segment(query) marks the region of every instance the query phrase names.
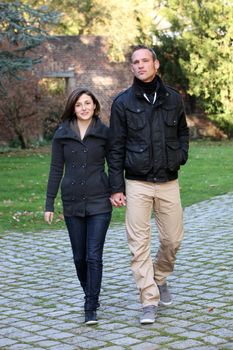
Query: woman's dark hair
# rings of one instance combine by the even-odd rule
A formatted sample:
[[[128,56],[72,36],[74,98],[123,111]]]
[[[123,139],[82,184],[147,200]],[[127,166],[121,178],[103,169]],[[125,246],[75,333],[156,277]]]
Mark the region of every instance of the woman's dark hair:
[[[74,112],[75,108],[75,105],[77,101],[80,97],[81,95],[85,94],[91,97],[93,101],[93,102],[96,106],[94,111],[94,115],[97,116],[99,116],[100,112],[100,104],[99,102],[93,93],[87,89],[75,89],[69,96],[63,113],[61,118],[62,120],[63,121],[68,120],[70,121],[76,118],[76,116]]]

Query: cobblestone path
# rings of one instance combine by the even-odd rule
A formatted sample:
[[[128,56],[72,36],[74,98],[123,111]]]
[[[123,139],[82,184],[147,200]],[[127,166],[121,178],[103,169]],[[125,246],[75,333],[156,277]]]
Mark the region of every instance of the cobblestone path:
[[[139,325],[140,305],[138,301],[138,293],[129,267],[130,259],[123,225],[111,227],[108,233],[104,255],[104,267],[103,286],[101,294],[101,307],[98,313],[99,325],[90,327],[83,325],[83,295],[75,274],[67,232],[11,233],[0,235],[0,349],[11,350],[43,349],[62,350],[94,349],[117,350],[127,349],[134,350],[154,350],[159,349],[180,350],[184,349],[199,350],[233,350],[233,192],[189,207],[185,209],[185,237],[177,257],[176,269],[168,281],[173,295],[173,305],[169,307],[160,307],[156,321],[153,325]],[[157,248],[157,231],[153,224],[153,247],[154,255]]]

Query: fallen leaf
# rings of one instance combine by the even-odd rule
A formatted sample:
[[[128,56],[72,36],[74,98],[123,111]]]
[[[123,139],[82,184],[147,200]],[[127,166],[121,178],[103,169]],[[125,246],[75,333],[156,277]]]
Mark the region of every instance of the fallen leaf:
[[[15,221],[19,222],[20,220],[18,219],[20,218],[15,215],[12,216],[12,217]]]

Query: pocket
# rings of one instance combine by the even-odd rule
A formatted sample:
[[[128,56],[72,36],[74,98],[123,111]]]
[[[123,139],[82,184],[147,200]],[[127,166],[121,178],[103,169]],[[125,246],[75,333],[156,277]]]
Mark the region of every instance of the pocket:
[[[177,171],[179,170],[182,158],[182,150],[181,150],[178,142],[174,141],[175,142],[167,142],[166,148],[167,152],[167,166],[170,171]]]
[[[176,137],[177,133],[177,128],[178,122],[177,118],[176,107],[171,105],[171,106],[164,107],[163,112],[165,125],[165,129],[166,137],[168,138],[172,138]]]
[[[144,128],[146,123],[145,111],[144,110],[139,108],[135,108],[135,110],[129,109],[126,110],[127,124],[128,128],[131,129],[135,130],[139,130]]]
[[[150,150],[148,145],[141,145],[129,144],[125,146],[127,147],[126,148],[125,169],[132,174],[137,175],[144,175],[148,173],[151,169],[152,167],[152,163],[150,160]]]

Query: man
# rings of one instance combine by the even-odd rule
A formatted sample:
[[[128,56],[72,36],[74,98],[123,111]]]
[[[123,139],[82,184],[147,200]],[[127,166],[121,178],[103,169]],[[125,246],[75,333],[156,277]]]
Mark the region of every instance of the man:
[[[142,45],[134,49],[131,56],[131,70],[134,76],[134,80],[132,86],[118,96],[113,103],[111,112],[110,125],[109,174],[112,191],[111,202],[116,208],[126,204],[126,228],[129,247],[132,254],[131,266],[140,295],[140,299],[143,307],[140,319],[141,324],[154,323],[158,305],[169,305],[173,302],[165,279],[173,272],[177,251],[180,246],[183,235],[183,212],[181,204],[178,180],[178,171],[181,165],[186,163],[188,156],[189,132],[187,125],[181,96],[177,91],[165,85],[157,74],[160,64],[153,50]],[[151,257],[151,227],[150,223],[152,209],[154,213],[159,233],[159,247],[154,264]]]

